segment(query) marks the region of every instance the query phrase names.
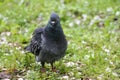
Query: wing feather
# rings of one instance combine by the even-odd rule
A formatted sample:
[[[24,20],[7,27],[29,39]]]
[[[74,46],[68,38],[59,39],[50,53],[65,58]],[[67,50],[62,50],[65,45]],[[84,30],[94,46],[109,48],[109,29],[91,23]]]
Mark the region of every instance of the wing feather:
[[[40,28],[36,29],[33,33],[33,36],[30,43],[26,48],[26,50],[36,55],[39,55],[41,48],[41,41],[42,43],[41,35],[43,32],[44,28]]]

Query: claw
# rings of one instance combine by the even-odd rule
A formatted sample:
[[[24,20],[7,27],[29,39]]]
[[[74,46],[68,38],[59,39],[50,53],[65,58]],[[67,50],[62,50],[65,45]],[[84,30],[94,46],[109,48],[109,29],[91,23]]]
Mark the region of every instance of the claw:
[[[45,68],[41,68],[41,72],[44,73],[46,72],[46,69]]]
[[[59,70],[56,69],[56,67],[52,67],[52,71],[58,73],[59,73]]]

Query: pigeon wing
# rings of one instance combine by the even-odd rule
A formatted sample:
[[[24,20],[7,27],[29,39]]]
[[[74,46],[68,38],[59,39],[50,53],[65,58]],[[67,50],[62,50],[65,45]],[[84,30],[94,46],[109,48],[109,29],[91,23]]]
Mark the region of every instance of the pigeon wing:
[[[33,33],[33,36],[30,43],[25,49],[30,52],[37,56],[38,55],[39,55],[41,48],[41,44],[42,38],[41,40],[41,35],[43,32],[44,28],[40,28],[36,29]]]

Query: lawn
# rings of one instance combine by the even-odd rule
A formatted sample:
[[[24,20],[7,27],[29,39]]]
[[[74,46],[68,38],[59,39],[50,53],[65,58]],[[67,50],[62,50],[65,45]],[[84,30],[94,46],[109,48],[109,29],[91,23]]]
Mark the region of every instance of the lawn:
[[[120,80],[120,0],[95,0],[97,1],[91,0],[0,0],[0,78],[4,77],[13,80],[19,79],[21,80],[25,79],[26,80],[81,80]],[[55,64],[57,68],[60,72],[59,73],[53,72],[51,71],[50,66],[49,64],[45,64],[47,69],[46,73],[41,73],[40,70],[41,66],[39,63],[35,62],[35,59],[33,54],[28,54],[24,51],[24,47],[28,44],[29,44],[32,34],[35,29],[39,27],[43,27],[47,24],[50,15],[53,11],[57,13],[60,17],[62,26],[65,34],[68,41],[68,49],[67,49],[65,57],[55,63]]]

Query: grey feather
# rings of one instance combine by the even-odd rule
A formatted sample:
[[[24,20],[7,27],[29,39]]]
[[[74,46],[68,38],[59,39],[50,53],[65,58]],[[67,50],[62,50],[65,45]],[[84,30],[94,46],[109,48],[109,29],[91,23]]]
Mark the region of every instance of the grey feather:
[[[43,28],[39,28],[34,31],[33,36],[30,43],[25,49],[30,52],[34,54],[36,56],[36,60],[39,62],[43,62],[52,63],[60,59],[65,55],[67,47],[67,41],[66,39],[60,23],[60,19],[58,15],[56,13],[52,13],[49,21],[47,25],[45,25],[47,26]]]

